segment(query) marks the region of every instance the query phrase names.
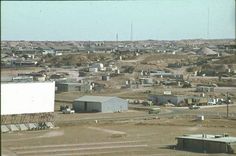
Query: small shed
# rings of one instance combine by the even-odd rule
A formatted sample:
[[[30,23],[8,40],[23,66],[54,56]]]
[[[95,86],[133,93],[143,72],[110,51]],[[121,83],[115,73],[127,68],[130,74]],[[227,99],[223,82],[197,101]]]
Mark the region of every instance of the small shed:
[[[102,78],[103,81],[109,81],[110,79],[110,75],[103,75]]]
[[[101,96],[84,96],[75,100],[73,104],[73,108],[75,111],[76,112],[104,112],[102,113],[109,112],[118,112],[127,111],[128,109],[128,101],[117,97]]]

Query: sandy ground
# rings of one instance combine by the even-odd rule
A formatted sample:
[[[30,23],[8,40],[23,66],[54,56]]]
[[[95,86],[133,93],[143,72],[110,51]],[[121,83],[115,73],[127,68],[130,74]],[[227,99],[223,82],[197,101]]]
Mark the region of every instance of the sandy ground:
[[[236,136],[236,120],[218,119],[207,119],[201,122],[192,119],[178,118],[158,118],[160,119],[146,120],[137,120],[124,123],[120,122],[106,123],[101,123],[79,124],[72,126],[62,126],[58,128],[50,130],[10,133],[2,134],[2,153],[6,156],[16,155],[25,156],[30,156],[34,155],[41,156],[48,156],[53,155],[58,156],[81,155],[107,155],[118,156],[122,155],[139,156],[170,155],[175,155],[179,156],[186,155],[192,156],[205,155],[205,154],[169,149],[168,147],[176,144],[175,136],[186,134],[206,133],[204,134],[220,134],[227,133],[233,136]],[[225,154],[217,154],[220,155],[227,155]]]
[[[55,116],[56,121],[60,127],[51,130],[31,131],[8,133],[1,134],[1,153],[5,156],[16,156],[14,155],[27,156],[33,155],[40,156],[68,156],[81,155],[116,156],[157,156],[174,155],[179,156],[186,155],[190,156],[207,155],[207,154],[196,153],[176,150],[168,148],[171,145],[176,145],[175,137],[184,134],[195,134],[199,133],[212,134],[220,134],[227,133],[236,137],[236,120],[229,120],[225,119],[226,107],[222,107],[201,109],[197,110],[185,110],[165,109],[170,115],[166,114],[161,115],[157,118],[152,118],[152,120],[146,120],[147,112],[141,111],[133,111],[121,113],[113,113],[107,114],[99,113],[69,114],[61,114],[57,112]],[[139,57],[138,61],[131,60],[127,61],[120,61],[120,64],[135,64],[138,69],[145,69],[144,66],[155,68],[165,68],[168,63],[173,63],[173,59],[181,60],[183,56],[173,55],[163,56],[158,56]],[[118,96],[124,98],[144,99],[148,96],[144,92],[147,88],[136,90],[122,90],[113,88],[94,95],[101,95]],[[20,72],[25,72],[38,71],[42,70],[41,68],[25,69],[2,70],[0,74],[15,76]],[[84,94],[78,92],[56,94],[56,99],[73,100]],[[214,119],[206,117],[205,121],[193,121],[198,114],[213,116],[222,116],[222,119]],[[228,92],[235,94],[235,88],[229,87],[222,88],[216,87],[216,93],[220,94]],[[189,78],[198,82],[214,81],[218,78],[193,77]],[[173,93],[180,93],[178,92],[193,94],[193,88],[189,89],[172,88]],[[236,106],[231,106],[229,110],[232,116],[236,116]],[[161,94],[167,88],[158,88],[152,89]],[[108,84],[118,81],[119,77],[110,80]],[[184,73],[184,67],[175,72],[178,73]],[[57,102],[55,106],[57,111],[61,103]],[[77,71],[71,71],[75,76]],[[111,119],[115,121],[109,121],[104,119]],[[85,121],[83,123],[77,122],[81,120]],[[122,117],[125,121],[119,121]],[[127,78],[132,75],[126,75]],[[145,118],[139,119],[140,116]],[[98,120],[97,124],[94,120]],[[62,124],[64,123],[72,123],[70,124]],[[217,154],[220,156],[225,154]],[[136,63],[141,62],[145,64]],[[190,117],[192,114],[194,117]],[[102,122],[99,120],[105,120]]]

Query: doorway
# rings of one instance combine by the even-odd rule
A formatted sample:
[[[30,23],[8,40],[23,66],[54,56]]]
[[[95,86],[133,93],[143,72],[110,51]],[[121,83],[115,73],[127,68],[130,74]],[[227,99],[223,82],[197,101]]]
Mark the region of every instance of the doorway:
[[[85,102],[84,105],[84,111],[88,112],[87,111],[87,102]]]

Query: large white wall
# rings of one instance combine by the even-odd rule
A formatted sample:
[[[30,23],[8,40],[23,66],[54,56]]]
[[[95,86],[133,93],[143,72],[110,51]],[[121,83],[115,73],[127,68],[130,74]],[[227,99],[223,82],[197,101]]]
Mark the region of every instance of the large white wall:
[[[1,84],[1,115],[23,114],[32,113],[37,113],[54,112],[54,108],[55,88],[55,82],[34,82],[32,83],[5,83]]]

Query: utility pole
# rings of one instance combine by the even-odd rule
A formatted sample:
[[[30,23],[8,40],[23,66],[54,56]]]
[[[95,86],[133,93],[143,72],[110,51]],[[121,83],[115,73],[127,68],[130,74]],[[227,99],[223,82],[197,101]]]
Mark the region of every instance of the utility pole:
[[[116,41],[118,44],[118,33],[116,33]]]
[[[227,108],[227,117],[228,119],[229,109],[229,100],[228,93],[227,91],[227,97],[226,98],[227,102],[226,100]]]
[[[133,41],[133,21],[131,24],[131,31],[130,34],[131,32],[130,36],[130,40]]]
[[[115,51],[118,51],[119,44],[118,41],[119,41],[118,37],[118,33],[116,33],[116,44]]]
[[[207,39],[209,39],[209,23],[210,25],[209,20],[210,9],[208,5],[208,15],[207,28]]]

